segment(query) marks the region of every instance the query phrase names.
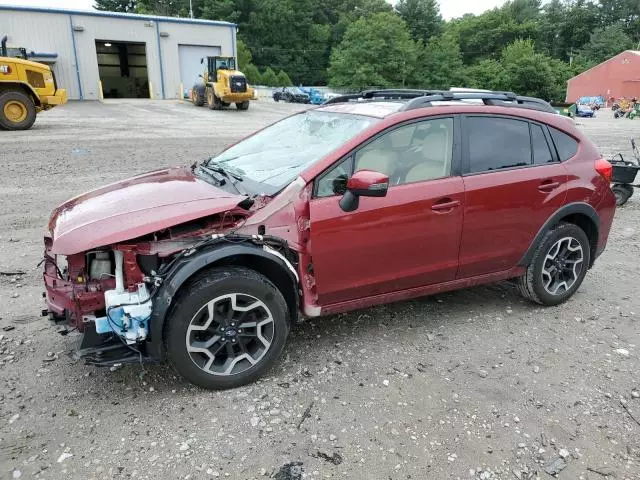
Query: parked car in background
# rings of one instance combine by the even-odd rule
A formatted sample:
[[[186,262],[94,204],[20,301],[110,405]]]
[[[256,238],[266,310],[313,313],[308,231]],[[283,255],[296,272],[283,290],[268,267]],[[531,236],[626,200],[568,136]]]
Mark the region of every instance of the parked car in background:
[[[502,92],[440,92],[391,90],[340,96],[321,106],[296,113],[244,139],[214,157],[192,165],[151,172],[77,196],[53,210],[44,244],[44,278],[47,307],[43,314],[85,333],[77,356],[98,365],[168,360],[183,377],[204,388],[233,388],[255,380],[279,359],[292,326],[302,317],[313,318],[426,295],[511,279],[525,298],[542,305],[557,305],[572,297],[606,245],[617,202],[610,186],[612,167],[578,128],[556,113],[546,101]]]
[[[576,115],[577,117],[588,118],[592,118],[596,115],[595,114],[594,110],[588,105],[577,105],[576,110]]]
[[[273,90],[273,99],[277,102],[281,101],[289,103],[303,103],[308,104],[311,100],[309,95],[297,87],[281,87]]]

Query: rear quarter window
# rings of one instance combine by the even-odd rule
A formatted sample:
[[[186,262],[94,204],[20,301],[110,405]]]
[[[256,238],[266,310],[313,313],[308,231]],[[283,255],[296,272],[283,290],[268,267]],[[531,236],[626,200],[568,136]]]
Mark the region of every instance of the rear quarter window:
[[[574,138],[563,132],[552,127],[548,127],[560,160],[565,161],[573,157],[577,153],[578,147],[578,142]]]

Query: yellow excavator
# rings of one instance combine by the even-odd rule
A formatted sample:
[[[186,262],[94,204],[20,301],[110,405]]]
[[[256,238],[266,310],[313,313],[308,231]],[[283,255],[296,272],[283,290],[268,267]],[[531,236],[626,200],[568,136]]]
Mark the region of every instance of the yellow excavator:
[[[47,65],[27,60],[26,50],[23,48],[13,49],[10,53],[6,45],[7,35],[0,40],[0,128],[8,130],[25,130],[31,128],[35,121],[37,112],[49,109],[67,102],[67,91],[57,87],[56,80],[51,68]]]
[[[206,57],[207,64],[204,75],[199,75],[200,80],[193,87],[191,93],[191,99],[194,105],[199,106],[206,104],[211,110],[218,110],[235,103],[237,110],[247,110],[254,95],[254,89],[250,87],[244,74],[236,69],[236,62],[234,57],[215,57]],[[200,63],[204,65],[206,59],[202,58]]]

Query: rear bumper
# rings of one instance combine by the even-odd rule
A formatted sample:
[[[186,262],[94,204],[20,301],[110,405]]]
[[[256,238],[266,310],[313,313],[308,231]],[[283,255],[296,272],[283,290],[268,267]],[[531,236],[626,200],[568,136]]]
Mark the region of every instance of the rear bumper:
[[[68,99],[67,93],[65,89],[57,89],[54,95],[41,97],[41,103],[45,106],[54,106],[61,105],[67,103]]]
[[[608,184],[606,184],[606,189],[599,204],[596,209],[600,218],[600,222],[598,236],[598,242],[593,261],[602,254],[606,247],[611,228],[613,223],[616,207],[616,199]]]

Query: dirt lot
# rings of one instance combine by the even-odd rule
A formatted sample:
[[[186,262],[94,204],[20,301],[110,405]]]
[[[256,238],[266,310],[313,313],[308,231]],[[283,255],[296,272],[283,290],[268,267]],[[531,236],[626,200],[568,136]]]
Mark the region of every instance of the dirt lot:
[[[62,338],[39,313],[42,307],[40,270],[34,268],[41,258],[42,236],[51,209],[72,195],[143,171],[202,159],[238,138],[298,108],[283,104],[257,103],[247,112],[214,112],[177,102],[73,103],[40,116],[32,132],[0,132],[0,272],[25,271],[25,275],[0,275],[0,478],[81,479],[121,479],[298,478],[287,463],[301,462],[305,478],[404,479],[515,479],[552,478],[544,471],[555,463],[561,479],[640,479],[640,196],[618,211],[608,247],[576,296],[562,307],[542,309],[523,302],[510,285],[477,288],[306,322],[294,330],[282,361],[261,382],[229,392],[207,392],[187,385],[163,365],[125,367],[114,371],[79,364],[68,356],[79,337],[74,333]],[[606,111],[597,118],[579,122],[606,155],[628,150],[628,138],[640,131],[640,121],[613,120]]]

